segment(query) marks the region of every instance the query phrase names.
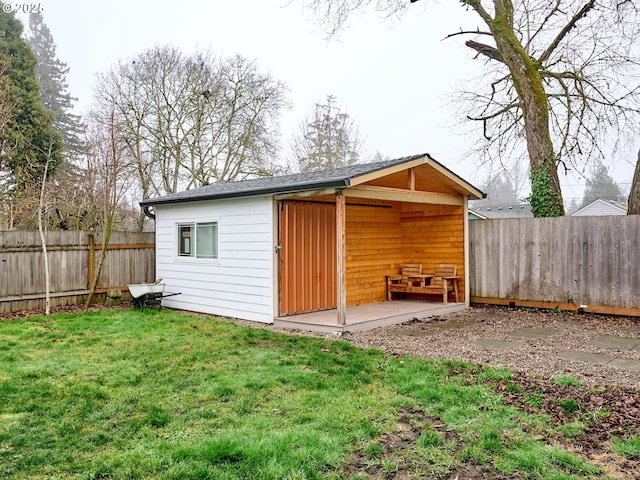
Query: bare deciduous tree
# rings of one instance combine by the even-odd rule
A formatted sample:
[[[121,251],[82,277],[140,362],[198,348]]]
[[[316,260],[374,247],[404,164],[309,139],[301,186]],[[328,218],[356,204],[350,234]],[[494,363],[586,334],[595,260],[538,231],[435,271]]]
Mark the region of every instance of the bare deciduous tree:
[[[125,197],[131,185],[132,163],[126,153],[127,147],[118,124],[115,107],[106,108],[92,111],[89,117],[89,124],[87,132],[87,144],[89,149],[87,170],[95,174],[94,188],[101,197],[102,217],[102,246],[93,278],[90,281],[90,288],[86,302],[87,306],[91,304],[107,254],[107,250],[119,206]]]
[[[468,119],[482,123],[486,155],[495,158],[526,151],[529,159],[532,210],[536,216],[555,216],[564,214],[558,171],[559,166],[583,169],[586,162],[604,157],[603,145],[615,146],[615,140],[637,128],[637,115],[640,110],[638,78],[640,71],[636,46],[640,36],[639,10],[634,1],[600,2],[593,0],[461,0],[461,5],[474,11],[484,26],[453,33],[449,36],[472,35],[478,39],[489,39],[493,44],[471,40],[466,42],[491,68],[484,91],[474,89],[462,95],[471,102]],[[374,7],[388,15],[401,14],[409,4],[402,0],[305,0],[332,34],[340,29],[353,12],[364,7]]]
[[[278,148],[278,120],[281,109],[287,105],[284,84],[259,71],[255,63],[238,56],[220,60],[207,52],[187,56],[173,47],[157,47],[119,64],[99,77],[96,92],[97,103],[114,106],[115,119],[126,143],[127,155],[136,161],[138,181],[144,198],[171,193],[220,181],[239,180],[251,175],[266,175],[271,173]]]
[[[40,193],[38,209],[38,228],[40,236],[43,256],[44,271],[45,279],[45,315],[50,315],[50,285],[49,262],[47,249],[45,232],[46,230],[43,220],[43,214],[45,207],[45,195],[48,172],[49,167],[52,156],[52,150],[53,146],[51,142],[47,154],[47,160],[44,166],[44,170],[41,182],[42,182]]]

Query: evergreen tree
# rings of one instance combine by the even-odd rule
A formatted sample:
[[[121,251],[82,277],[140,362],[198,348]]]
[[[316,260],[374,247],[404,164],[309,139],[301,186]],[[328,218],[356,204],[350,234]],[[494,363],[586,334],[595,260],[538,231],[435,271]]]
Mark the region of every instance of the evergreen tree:
[[[363,140],[360,136],[357,124],[348,114],[342,112],[334,96],[328,94],[326,104],[317,104],[311,116],[301,125],[299,133],[293,137],[292,150],[301,172],[318,171],[351,165],[359,162],[362,158]]]
[[[67,92],[68,86],[66,79],[69,70],[67,64],[58,59],[56,55],[56,46],[50,31],[44,22],[42,14],[32,13],[29,16],[29,33],[27,40],[36,58],[36,77],[41,86],[40,97],[46,108],[54,114],[54,128],[61,134],[63,142],[63,152],[66,159],[71,161],[77,159],[84,151],[82,136],[84,129],[81,122],[80,116],[72,113],[73,104],[78,100]]]
[[[480,189],[486,194],[486,198],[482,200],[476,200],[471,203],[472,207],[491,206],[514,204],[520,203],[517,190],[512,181],[509,174],[503,172],[487,180]]]
[[[575,198],[572,198],[570,204],[567,210],[567,215],[571,215],[579,209],[579,207],[578,203]]]
[[[3,10],[0,14],[0,65],[6,65],[6,82],[8,86],[8,94],[12,114],[0,133],[0,166],[3,172],[1,189],[9,192],[18,197],[29,183],[41,181],[44,173],[44,166],[49,160],[49,172],[54,172],[61,160],[61,138],[52,126],[53,116],[44,106],[39,96],[40,87],[35,76],[35,58],[28,45],[21,37],[23,26],[13,13],[7,13]]]
[[[608,174],[608,168],[601,163],[598,163],[593,170],[591,177],[586,180],[586,185],[585,190],[580,208],[598,199],[618,201],[619,203],[622,199],[622,194],[619,186],[612,177]]]

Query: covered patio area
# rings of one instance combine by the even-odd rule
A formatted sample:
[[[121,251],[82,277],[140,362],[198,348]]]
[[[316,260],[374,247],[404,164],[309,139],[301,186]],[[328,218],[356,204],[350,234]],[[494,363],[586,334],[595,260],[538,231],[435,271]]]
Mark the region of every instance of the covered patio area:
[[[421,319],[465,310],[466,306],[464,302],[456,303],[446,303],[404,299],[398,300],[379,302],[347,307],[344,325],[339,324],[338,309],[332,309],[305,313],[283,317],[275,317],[274,326],[278,327],[326,333],[341,334],[345,332],[353,332],[367,330],[383,326],[403,323],[415,318]]]

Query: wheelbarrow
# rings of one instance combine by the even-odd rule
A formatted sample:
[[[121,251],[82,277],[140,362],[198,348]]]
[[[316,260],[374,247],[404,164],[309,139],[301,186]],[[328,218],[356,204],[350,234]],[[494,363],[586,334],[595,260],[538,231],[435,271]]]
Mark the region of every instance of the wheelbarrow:
[[[153,283],[132,284],[127,286],[133,298],[133,304],[135,308],[140,308],[151,307],[160,309],[162,298],[181,294],[179,293],[174,293],[164,294],[165,284],[161,283],[162,279],[160,279]]]

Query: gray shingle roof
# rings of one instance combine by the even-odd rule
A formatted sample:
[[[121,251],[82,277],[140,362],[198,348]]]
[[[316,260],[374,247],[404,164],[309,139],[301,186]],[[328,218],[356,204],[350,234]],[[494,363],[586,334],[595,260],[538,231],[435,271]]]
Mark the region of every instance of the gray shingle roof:
[[[530,204],[522,203],[517,204],[509,204],[485,206],[473,207],[475,206],[469,206],[469,213],[476,214],[487,219],[512,218],[524,218],[533,217],[533,215]]]
[[[351,179],[411,161],[422,157],[426,157],[433,161],[427,153],[379,162],[358,164],[329,170],[295,174],[283,176],[259,178],[234,182],[221,182],[156,198],[144,200],[139,204],[143,207],[166,204],[227,198],[232,198],[287,193],[333,187],[349,186]]]

